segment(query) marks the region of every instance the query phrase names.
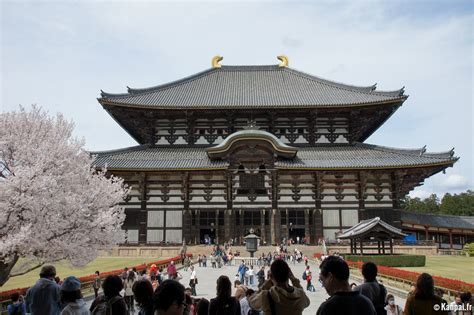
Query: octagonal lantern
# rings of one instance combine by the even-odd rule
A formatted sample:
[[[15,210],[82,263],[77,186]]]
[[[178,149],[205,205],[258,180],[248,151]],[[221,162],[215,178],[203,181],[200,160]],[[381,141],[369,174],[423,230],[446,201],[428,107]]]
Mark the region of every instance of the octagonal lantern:
[[[246,250],[249,252],[251,257],[254,257],[254,253],[258,250],[258,241],[260,238],[258,235],[254,234],[254,232],[252,228],[249,235],[248,233],[248,235],[244,237],[246,246]]]

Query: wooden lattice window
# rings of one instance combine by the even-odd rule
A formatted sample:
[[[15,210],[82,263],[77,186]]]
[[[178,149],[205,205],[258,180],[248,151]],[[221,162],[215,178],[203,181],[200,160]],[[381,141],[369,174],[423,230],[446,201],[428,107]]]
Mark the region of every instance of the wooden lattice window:
[[[265,187],[265,167],[261,166],[258,173],[245,173],[243,166],[239,166],[239,188],[237,191],[238,194],[249,195],[247,194],[262,195],[266,195],[267,191]]]

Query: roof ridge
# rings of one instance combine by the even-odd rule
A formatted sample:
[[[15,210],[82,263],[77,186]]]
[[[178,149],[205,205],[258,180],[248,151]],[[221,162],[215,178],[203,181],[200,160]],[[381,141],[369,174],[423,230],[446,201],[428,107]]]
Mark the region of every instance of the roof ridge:
[[[377,95],[393,97],[403,97],[401,96],[409,97],[404,95],[403,96],[404,86],[400,89],[391,91],[376,91],[377,82],[370,86],[359,86],[347,84],[327,79],[302,71],[292,68],[282,68],[287,71],[288,71],[305,78],[319,82],[319,83],[334,87],[341,89],[364,94],[373,95]]]
[[[128,96],[135,95],[145,95],[149,93],[155,92],[157,90],[165,90],[172,87],[178,86],[185,83],[193,81],[218,70],[217,68],[209,68],[204,70],[177,80],[172,81],[167,83],[161,84],[146,88],[131,88],[127,86],[128,93],[114,94],[105,92],[101,90],[101,95],[108,95],[114,97]]]
[[[446,158],[447,156],[452,157],[454,153],[453,149],[449,151],[443,152],[438,153],[426,152],[426,146],[419,148],[400,148],[378,145],[358,142],[354,143],[364,146],[369,146],[376,150],[378,150],[386,152],[410,155],[430,157],[431,158]]]
[[[116,149],[107,150],[101,151],[85,151],[87,152],[91,155],[100,155],[104,156],[105,155],[109,155],[119,153],[129,152],[134,151],[137,149],[146,149],[150,147],[150,145],[148,144],[141,144],[143,145],[138,145],[132,146]]]

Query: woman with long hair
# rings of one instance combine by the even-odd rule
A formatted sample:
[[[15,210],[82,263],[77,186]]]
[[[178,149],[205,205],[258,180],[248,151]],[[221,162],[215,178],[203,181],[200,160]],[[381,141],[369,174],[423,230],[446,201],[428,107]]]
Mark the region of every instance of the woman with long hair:
[[[134,300],[133,285],[134,285],[136,281],[136,277],[135,272],[132,271],[128,273],[127,277],[124,281],[124,287],[125,293],[124,295],[126,303],[128,307],[128,311],[132,314],[134,314]]]
[[[416,283],[416,287],[414,293],[408,297],[405,305],[404,314],[407,315],[416,315],[420,314],[427,315],[433,314],[434,315],[444,314],[448,315],[448,311],[442,311],[442,306],[443,300],[438,296],[434,294],[434,281],[431,275],[426,273],[422,273],[417,279]]]
[[[150,281],[142,279],[135,282],[132,289],[134,294],[135,300],[137,302],[139,309],[139,315],[153,315],[153,294],[154,290]]]
[[[209,309],[209,315],[241,315],[241,310],[239,301],[235,298],[231,296],[232,288],[231,282],[227,276],[220,276],[217,280],[217,288],[216,286],[217,295],[215,299],[211,299]]]

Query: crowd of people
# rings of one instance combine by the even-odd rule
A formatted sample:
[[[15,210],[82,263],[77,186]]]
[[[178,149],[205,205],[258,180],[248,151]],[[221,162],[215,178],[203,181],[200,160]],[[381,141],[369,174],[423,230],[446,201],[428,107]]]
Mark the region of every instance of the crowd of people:
[[[7,307],[9,315],[24,314],[29,313],[33,315],[97,315],[101,314],[118,315],[138,314],[143,315],[291,315],[300,315],[311,304],[307,292],[315,291],[314,282],[318,282],[326,291],[330,297],[318,307],[316,315],[336,315],[340,314],[365,315],[386,315],[473,314],[470,308],[472,296],[469,292],[458,295],[453,303],[449,304],[443,299],[443,292],[435,289],[433,278],[427,272],[420,275],[410,291],[404,307],[398,305],[394,295],[388,293],[386,287],[377,280],[377,266],[371,262],[364,263],[361,270],[364,280],[361,284],[349,283],[350,270],[346,261],[337,255],[325,256],[319,265],[319,271],[316,280],[312,270],[302,254],[280,252],[275,255],[265,255],[260,266],[251,265],[247,267],[243,261],[238,267],[233,287],[230,278],[222,274],[216,280],[216,296],[211,299],[199,298],[197,291],[198,278],[194,264],[190,261],[186,268],[190,275],[189,284],[186,288],[178,281],[182,279],[173,261],[168,265],[165,272],[153,265],[147,270],[138,273],[136,269],[124,268],[122,275],[111,275],[102,280],[98,270],[92,283],[95,299],[89,307],[84,300],[81,291],[81,282],[74,276],[68,277],[58,284],[54,266],[43,266],[40,273],[40,279],[28,290],[24,299],[17,293],[11,296],[12,304]],[[290,267],[293,255],[300,256],[300,261],[307,263],[301,279],[306,282],[306,288],[301,287],[300,280],[293,273]],[[216,247],[210,256],[219,257],[228,255],[228,251]],[[199,264],[204,267],[202,255]]]

